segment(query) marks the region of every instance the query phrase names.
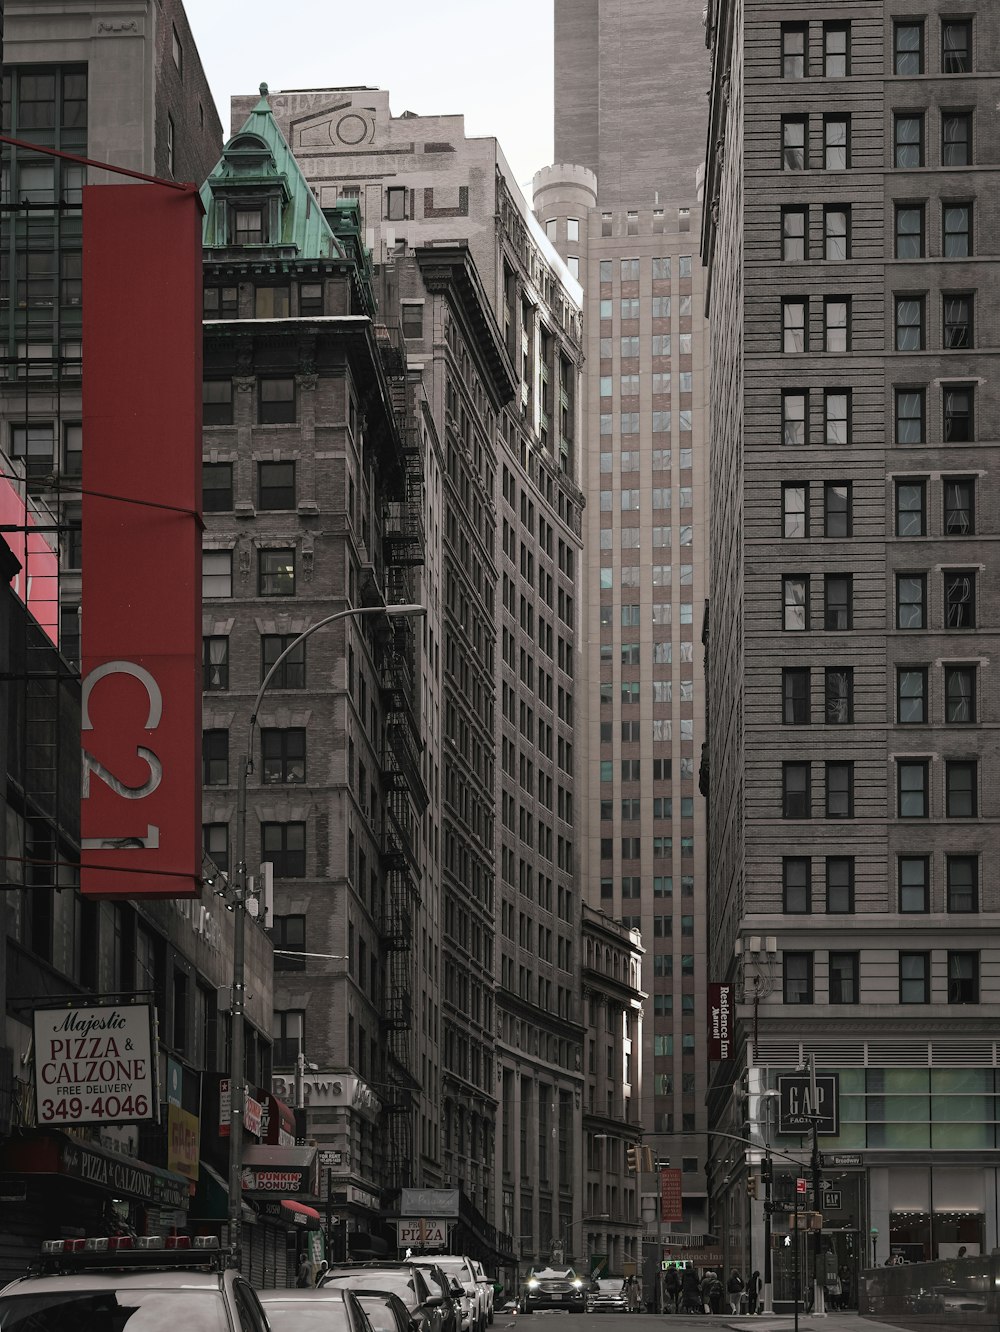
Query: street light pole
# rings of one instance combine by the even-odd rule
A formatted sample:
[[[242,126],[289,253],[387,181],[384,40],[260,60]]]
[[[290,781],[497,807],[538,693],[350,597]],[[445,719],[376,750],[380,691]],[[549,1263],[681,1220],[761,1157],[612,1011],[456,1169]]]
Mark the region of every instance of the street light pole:
[[[242,1256],[242,1162],[244,1127],[245,949],[246,914],[248,895],[247,850],[247,780],[253,766],[253,738],[262,699],[275,674],[287,657],[315,632],[339,620],[370,615],[401,616],[426,615],[426,606],[412,603],[386,606],[350,607],[324,617],[295,637],[278,656],[264,677],[253,703],[249,720],[246,752],[241,758],[238,773],[237,809],[237,852],[236,883],[228,904],[234,913],[233,969],[231,995],[229,1165],[228,1227],[231,1265],[239,1268]]]

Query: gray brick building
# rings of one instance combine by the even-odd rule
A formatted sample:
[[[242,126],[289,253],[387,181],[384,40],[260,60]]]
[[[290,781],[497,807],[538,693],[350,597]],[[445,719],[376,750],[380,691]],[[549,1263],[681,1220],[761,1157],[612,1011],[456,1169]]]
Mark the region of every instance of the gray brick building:
[[[736,985],[738,1028],[735,1060],[719,1067],[709,1096],[712,1126],[733,1134],[772,1132],[776,1079],[814,1056],[821,1076],[839,1075],[839,1131],[819,1140],[828,1161],[840,1166],[827,1203],[822,1244],[856,1286],[859,1267],[892,1251],[911,1259],[990,1251],[997,1243],[997,949],[996,695],[991,666],[997,650],[995,369],[997,12],[994,6],[929,4],[918,13],[890,0],[816,6],[715,0],[707,14],[714,67],[703,239],[713,343],[709,775],[712,973]],[[733,1265],[762,1268],[760,1204],[747,1211],[746,1170],[756,1173],[759,1154],[716,1138],[709,1177],[716,1219]],[[790,1296],[790,1249],[775,1262],[775,1295]],[[808,1144],[781,1132],[772,1140],[795,1157]]]

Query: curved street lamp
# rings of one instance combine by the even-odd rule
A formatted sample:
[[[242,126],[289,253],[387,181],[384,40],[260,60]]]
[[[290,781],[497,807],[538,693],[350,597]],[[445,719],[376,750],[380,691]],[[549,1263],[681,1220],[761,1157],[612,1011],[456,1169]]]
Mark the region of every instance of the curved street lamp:
[[[236,883],[229,906],[235,912],[231,1004],[229,1160],[229,1195],[228,1218],[231,1264],[239,1268],[241,1261],[242,1219],[242,1185],[241,1180],[244,1116],[245,940],[247,889],[247,779],[253,767],[253,738],[262,699],[275,674],[287,657],[315,632],[339,620],[374,615],[393,617],[426,615],[427,607],[417,604],[397,604],[384,606],[346,608],[322,618],[294,638],[276,659],[264,677],[252,706],[248,728],[247,746],[239,767],[237,807],[237,852]]]

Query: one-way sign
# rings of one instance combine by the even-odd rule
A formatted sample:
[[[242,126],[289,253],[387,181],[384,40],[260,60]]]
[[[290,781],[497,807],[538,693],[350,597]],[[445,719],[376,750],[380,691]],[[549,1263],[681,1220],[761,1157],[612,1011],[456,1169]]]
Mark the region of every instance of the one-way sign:
[[[816,1105],[812,1105],[812,1090],[808,1073],[778,1076],[779,1106],[779,1134],[803,1134],[811,1131],[814,1115],[819,1135],[839,1136],[839,1078],[837,1073],[816,1075]]]

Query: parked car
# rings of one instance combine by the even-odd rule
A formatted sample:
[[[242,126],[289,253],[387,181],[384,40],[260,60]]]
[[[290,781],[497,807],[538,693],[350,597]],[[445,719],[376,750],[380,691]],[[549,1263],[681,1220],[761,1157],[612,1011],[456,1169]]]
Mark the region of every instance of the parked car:
[[[495,1291],[493,1279],[486,1272],[482,1262],[472,1260],[472,1266],[478,1283],[485,1295],[487,1323],[491,1325],[494,1321],[494,1301]]]
[[[158,1247],[129,1248],[129,1237],[112,1236],[85,1240],[55,1240],[46,1242],[37,1270],[0,1288],[0,1326],[7,1332],[56,1332],[60,1329],[84,1329],[88,1332],[127,1332],[153,1326],[183,1328],[185,1332],[256,1332],[267,1325],[257,1294],[239,1272],[226,1266],[218,1245],[168,1250],[163,1239]]]
[[[373,1332],[419,1332],[419,1326],[397,1295],[390,1293],[375,1293],[357,1292],[357,1298],[368,1317]]]
[[[442,1310],[443,1332],[461,1332],[463,1312],[464,1289],[457,1279],[447,1273],[436,1264],[421,1267],[434,1291],[442,1296]]]
[[[622,1280],[617,1278],[598,1278],[592,1285],[586,1301],[587,1312],[624,1312],[628,1309]]]
[[[265,1289],[257,1292],[272,1332],[373,1332],[372,1326],[359,1298],[353,1291],[331,1287],[324,1288]]]
[[[349,1264],[333,1266],[321,1279],[319,1288],[324,1289],[331,1285],[343,1289],[372,1293],[391,1293],[397,1295],[419,1327],[419,1332],[443,1332],[442,1296],[432,1289],[423,1271],[417,1265],[408,1262],[395,1264]]]
[[[468,1310],[463,1312],[462,1332],[484,1332],[487,1320],[485,1296],[477,1280],[470,1259],[461,1255],[447,1255],[435,1254],[413,1257],[411,1261],[422,1266],[439,1265],[447,1274],[456,1276],[461,1283],[466,1294],[469,1304]]]
[[[573,1312],[586,1312],[587,1282],[576,1274],[572,1268],[564,1270],[546,1268],[532,1273],[525,1284],[521,1301],[522,1312],[529,1314],[541,1309],[561,1308]]]

